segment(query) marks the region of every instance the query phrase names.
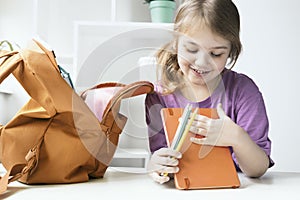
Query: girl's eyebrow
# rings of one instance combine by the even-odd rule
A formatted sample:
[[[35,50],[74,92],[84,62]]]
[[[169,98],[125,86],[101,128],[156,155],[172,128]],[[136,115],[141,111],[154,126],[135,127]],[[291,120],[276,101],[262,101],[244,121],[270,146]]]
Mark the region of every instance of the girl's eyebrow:
[[[210,48],[212,49],[228,49],[228,47],[226,46],[217,46],[215,47]]]
[[[186,42],[192,45],[199,46],[198,44],[192,41],[188,41]]]
[[[215,47],[211,47],[210,49],[230,49],[226,46],[213,46]],[[186,42],[192,45],[199,46],[196,42],[190,41],[188,41]]]

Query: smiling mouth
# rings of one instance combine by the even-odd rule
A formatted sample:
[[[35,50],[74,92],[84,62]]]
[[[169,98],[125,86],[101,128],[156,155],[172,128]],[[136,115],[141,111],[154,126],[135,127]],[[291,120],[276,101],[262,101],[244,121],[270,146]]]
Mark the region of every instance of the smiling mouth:
[[[192,70],[198,74],[203,75],[205,75],[211,72],[210,70],[202,70],[191,68]]]

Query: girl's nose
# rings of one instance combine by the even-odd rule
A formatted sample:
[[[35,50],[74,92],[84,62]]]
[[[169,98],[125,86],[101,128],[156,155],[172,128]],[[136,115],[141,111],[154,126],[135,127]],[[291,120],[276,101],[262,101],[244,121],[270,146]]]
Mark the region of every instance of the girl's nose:
[[[211,61],[209,60],[211,60],[207,52],[203,50],[198,52],[197,52],[195,60],[195,65],[200,68],[207,68],[210,64]]]

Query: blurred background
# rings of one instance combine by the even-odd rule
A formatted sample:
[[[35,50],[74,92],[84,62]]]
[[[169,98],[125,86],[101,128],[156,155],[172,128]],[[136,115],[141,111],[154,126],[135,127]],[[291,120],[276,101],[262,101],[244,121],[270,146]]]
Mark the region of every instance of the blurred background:
[[[114,36],[133,41],[124,47],[130,50],[140,47],[135,45],[137,41],[144,41],[147,45],[151,40],[156,41],[160,44],[168,40],[168,36],[164,34],[157,34],[156,30],[172,30],[172,23],[152,23],[148,6],[143,0],[28,0],[24,1],[14,0],[0,0],[0,40],[8,40],[24,48],[31,38],[38,37],[45,41],[55,50],[59,64],[69,71],[73,80],[77,83],[78,77],[85,79],[90,79],[80,73],[81,67],[86,65],[97,66],[95,58],[91,54],[98,51],[105,41],[111,41]],[[272,158],[276,164],[271,170],[277,171],[300,172],[300,161],[297,156],[300,151],[300,133],[299,129],[300,111],[300,94],[299,90],[300,82],[299,74],[300,70],[299,60],[300,34],[300,0],[266,0],[262,1],[258,0],[247,1],[243,0],[234,0],[239,10],[241,18],[241,38],[243,46],[243,52],[234,70],[247,74],[257,83],[264,97],[270,122],[270,138],[272,142]],[[122,134],[120,146],[126,152],[121,152],[117,155],[120,159],[115,161],[115,166],[133,167],[137,166],[143,168],[149,155],[144,117],[143,96],[133,102],[132,110],[124,109],[135,121],[128,124],[125,131],[131,134]],[[0,123],[5,124],[27,100],[28,96],[16,82],[13,77],[9,77],[0,87]],[[155,72],[150,62],[141,64],[145,59],[140,60],[139,57],[146,57],[151,54],[153,48],[132,53],[125,52],[114,64],[118,66],[122,64],[123,71],[116,81],[124,78],[124,73],[133,74],[138,73],[137,78],[153,80]],[[111,71],[105,71],[106,80],[110,80],[121,67],[117,67]],[[148,31],[144,34],[136,34],[135,30],[147,28],[154,30],[153,35]],[[142,160],[133,161],[133,164],[126,164],[129,158],[136,158]],[[177,6],[183,1],[176,1]],[[114,49],[106,49],[108,53]],[[125,35],[132,30],[132,34]],[[146,68],[137,68],[141,65]]]

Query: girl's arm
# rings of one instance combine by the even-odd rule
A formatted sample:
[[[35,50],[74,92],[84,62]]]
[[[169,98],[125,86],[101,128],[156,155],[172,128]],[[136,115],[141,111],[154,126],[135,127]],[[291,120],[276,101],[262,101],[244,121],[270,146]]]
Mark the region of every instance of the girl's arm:
[[[198,115],[192,126],[190,130],[195,133],[199,135],[205,136],[205,138],[196,138],[192,137],[191,141],[195,143],[200,144],[216,146],[231,146],[234,152],[238,166],[247,176],[252,177],[260,177],[265,173],[269,166],[269,158],[263,149],[255,143],[248,133],[242,128],[234,122],[226,115],[221,106],[220,103],[217,108],[219,119],[213,119],[200,115]]]
[[[160,101],[159,96],[155,93],[151,94],[147,94],[145,101],[145,105],[146,121],[148,129],[149,141],[149,146],[152,154],[148,164],[147,169],[149,173],[153,180],[161,184],[169,181],[172,174],[178,172],[179,168],[178,167],[178,161],[181,157],[181,153],[171,149],[167,147],[166,137],[165,137],[160,111],[165,105]],[[168,174],[166,176],[161,174]]]
[[[245,174],[250,177],[259,177],[263,175],[267,170],[269,166],[269,158],[263,150],[250,138],[249,134],[240,127],[238,125],[234,125],[237,126],[232,130],[235,131],[234,135],[235,139],[232,140],[236,142],[232,145],[232,147],[234,152],[238,163],[240,168],[243,172]]]

